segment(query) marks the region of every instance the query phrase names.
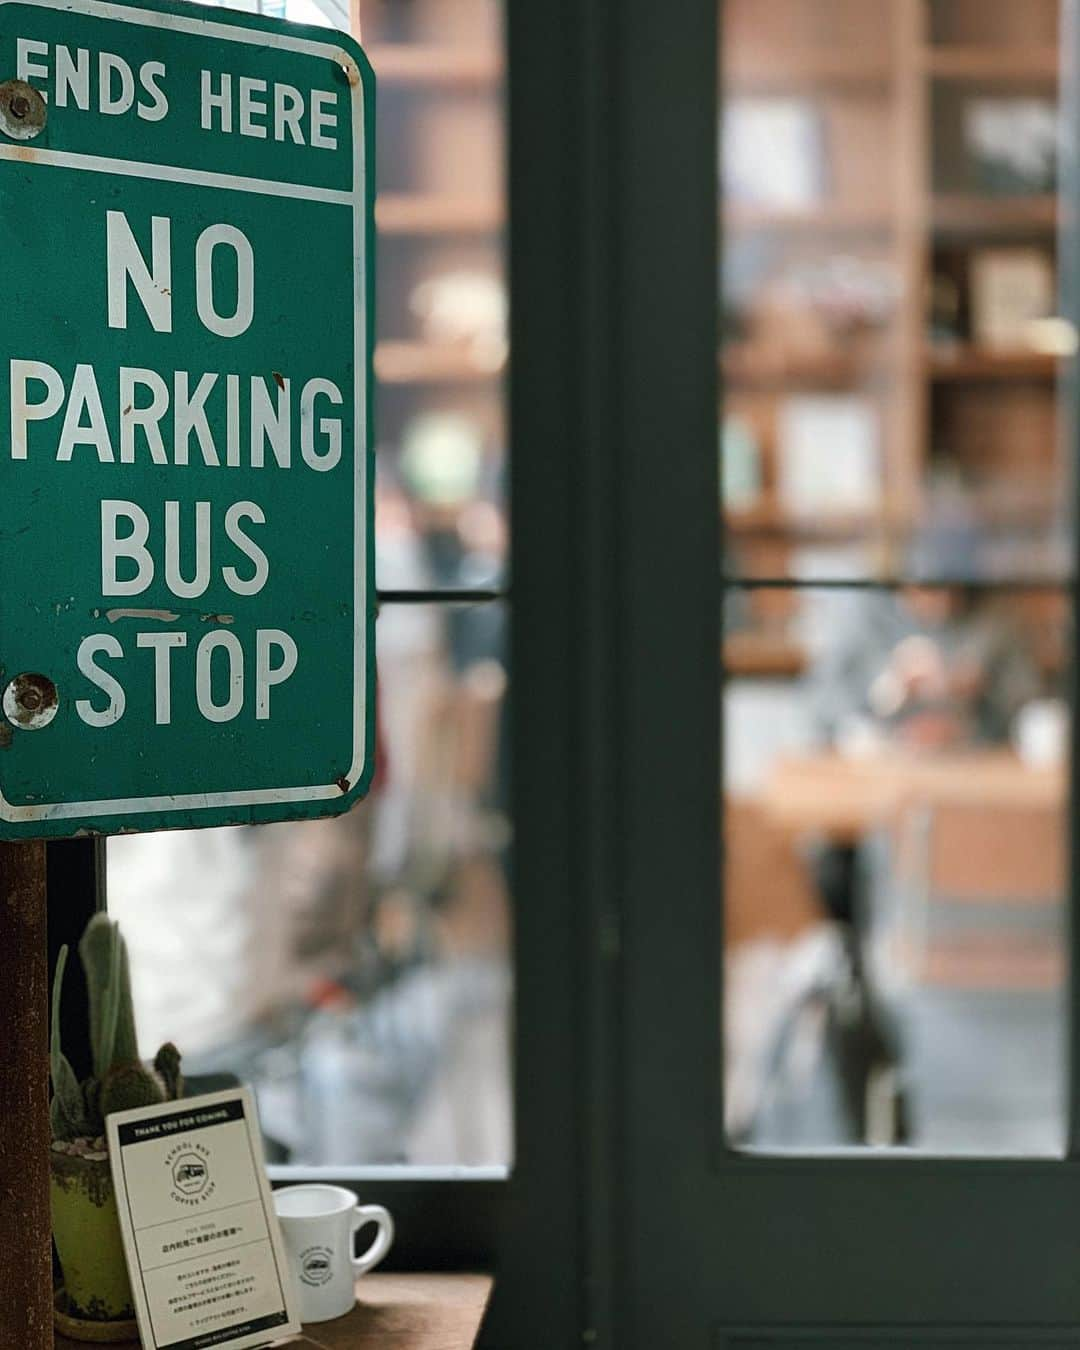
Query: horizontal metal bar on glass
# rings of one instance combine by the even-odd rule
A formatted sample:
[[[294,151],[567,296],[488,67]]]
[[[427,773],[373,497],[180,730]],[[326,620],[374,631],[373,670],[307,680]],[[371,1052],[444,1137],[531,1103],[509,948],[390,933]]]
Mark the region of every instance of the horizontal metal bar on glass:
[[[975,593],[1023,593],[1040,592],[1067,593],[1075,587],[1075,581],[1067,577],[1047,577],[981,578],[937,576],[827,577],[813,578],[726,575],[721,577],[721,586],[735,590],[827,591],[855,591],[888,592],[912,588],[931,590],[963,590]]]
[[[377,590],[377,602],[379,606],[387,604],[401,605],[406,604],[486,604],[509,599],[509,590],[500,588],[470,588],[404,589]]]

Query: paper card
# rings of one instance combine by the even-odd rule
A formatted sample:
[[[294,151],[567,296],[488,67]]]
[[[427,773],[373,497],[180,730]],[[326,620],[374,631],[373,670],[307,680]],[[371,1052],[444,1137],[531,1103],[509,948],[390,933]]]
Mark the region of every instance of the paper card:
[[[300,1331],[295,1297],[265,1169],[255,1103],[249,1088],[237,1089],[110,1115],[106,1123],[111,1169],[143,1350],[250,1350]]]

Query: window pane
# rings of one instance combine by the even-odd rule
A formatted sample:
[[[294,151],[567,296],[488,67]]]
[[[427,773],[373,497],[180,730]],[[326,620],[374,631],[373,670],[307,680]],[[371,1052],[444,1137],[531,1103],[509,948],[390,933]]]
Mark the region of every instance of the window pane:
[[[1076,349],[1076,329],[1062,314],[1057,263],[1058,85],[1057,0],[1017,6],[1009,0],[726,0],[721,6],[723,91],[721,153],[725,247],[721,279],[721,347],[726,399],[719,433],[729,570],[741,576],[844,577],[939,573],[960,566],[981,577],[1060,575],[1067,561],[1067,477],[1059,392],[1062,364]],[[928,550],[923,528],[939,518],[970,538],[971,547]],[[748,607],[768,630],[776,611],[753,600]]]
[[[1066,599],[1054,594],[980,595],[912,589],[896,594],[806,591],[793,598],[813,658],[804,677],[730,678],[725,695],[726,1108],[729,1137],[762,1148],[898,1143],[934,1153],[1049,1154],[1063,1144],[1067,729],[1062,692]]]
[[[720,160],[722,204],[720,457],[724,524],[726,1123],[729,1139],[761,1148],[900,1143],[932,1153],[1051,1154],[1063,1145],[1067,753],[1066,665],[1071,653],[1073,373],[1077,342],[1075,280],[1062,275],[1060,98],[1074,72],[1062,71],[1058,0],[720,0],[722,74]]]
[[[109,902],[129,937],[142,1046],[150,1054],[164,1037],[177,1040],[190,1074],[230,1072],[254,1083],[273,1156],[303,1163],[509,1164],[510,1158],[508,813],[506,775],[506,614],[504,605],[404,605],[385,600],[378,621],[380,771],[369,799],[343,820],[114,839],[109,844]],[[378,79],[376,573],[381,592],[502,587],[508,566],[503,375],[506,363],[501,5],[483,0],[251,0],[248,9],[301,22],[348,27],[351,7]]]
[[[386,499],[408,502],[423,543],[424,584],[448,586],[495,583],[505,551],[505,439],[503,381],[507,358],[507,310],[503,248],[505,203],[500,9],[490,0],[367,1],[360,6],[363,36],[378,77],[379,238],[376,370],[380,382],[377,438],[380,490]],[[398,511],[383,510],[379,530],[397,531]],[[383,569],[378,582],[383,588],[403,584]],[[473,544],[471,559],[462,558],[461,536]]]
[[[141,1050],[150,1056],[165,1038],[180,1045],[188,1074],[233,1073],[256,1087],[263,1126],[277,1160],[317,1164],[408,1163],[506,1164],[510,1161],[508,819],[506,814],[504,612],[500,605],[461,607],[385,607],[378,623],[382,765],[370,797],[348,816],[329,821],[118,837],[108,844],[108,904],[129,939]]]

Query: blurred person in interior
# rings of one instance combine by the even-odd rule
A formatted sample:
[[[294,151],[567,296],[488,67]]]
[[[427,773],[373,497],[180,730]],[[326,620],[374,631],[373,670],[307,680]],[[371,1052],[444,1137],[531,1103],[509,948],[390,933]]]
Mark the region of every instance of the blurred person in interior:
[[[894,590],[854,592],[839,598],[821,632],[810,675],[811,709],[818,738],[846,754],[886,747],[929,752],[1006,743],[1019,708],[1040,693],[1040,680],[1022,638],[987,593],[983,543],[968,491],[957,477],[942,473],[930,486],[923,521],[909,542],[900,586]]]
[[[1023,640],[1003,612],[978,591],[981,569],[975,524],[966,512],[947,502],[934,511],[910,548],[906,583],[894,591],[863,591],[836,598],[809,674],[809,695],[814,729],[821,742],[843,754],[897,753],[932,754],[1007,743],[1020,708],[1040,694],[1040,680]],[[840,930],[847,966],[843,992],[844,1024],[836,1041],[842,1087],[856,1138],[864,1137],[868,1086],[882,1070],[895,1083],[901,1059],[896,1034],[867,972],[864,949],[869,920],[868,865],[863,841],[829,840],[814,841],[810,849],[810,866],[824,909]],[[907,1135],[906,1108],[899,1087],[894,1090],[892,1142],[904,1142]]]
[[[825,742],[848,754],[888,746],[926,752],[1007,743],[1015,715],[1040,692],[1038,676],[1020,638],[1001,613],[979,600],[969,584],[931,584],[929,579],[889,593],[862,594],[843,612],[836,614],[811,675],[814,728]]]

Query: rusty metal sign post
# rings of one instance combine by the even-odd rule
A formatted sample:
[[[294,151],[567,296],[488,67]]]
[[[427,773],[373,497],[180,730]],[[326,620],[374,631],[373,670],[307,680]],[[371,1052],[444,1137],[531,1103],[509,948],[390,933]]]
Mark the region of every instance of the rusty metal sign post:
[[[0,1346],[32,1350],[51,1350],[53,1343],[51,1235],[49,1184],[49,1138],[47,1034],[48,975],[46,958],[45,845],[30,841],[16,844],[0,844],[0,947],[4,960],[4,977],[0,981],[0,1222],[0,1242],[4,1251],[3,1274],[0,1284]]]
[[[46,1148],[44,990],[28,896],[43,896],[42,849],[25,841],[94,833],[261,822],[341,813],[366,791],[374,766],[371,397],[374,82],[366,58],[346,35],[185,3],[114,4],[101,0],[11,0],[0,4],[0,313],[0,842],[0,926],[8,999],[0,999],[0,1188],[12,1223],[38,1223]],[[38,1350],[41,1308],[9,1327],[0,1310],[0,1341]],[[40,1281],[44,1236],[34,1233],[26,1268],[6,1304]],[[26,1232],[5,1242],[10,1263],[28,1249]],[[24,1190],[15,1181],[18,1155],[34,1158]]]

